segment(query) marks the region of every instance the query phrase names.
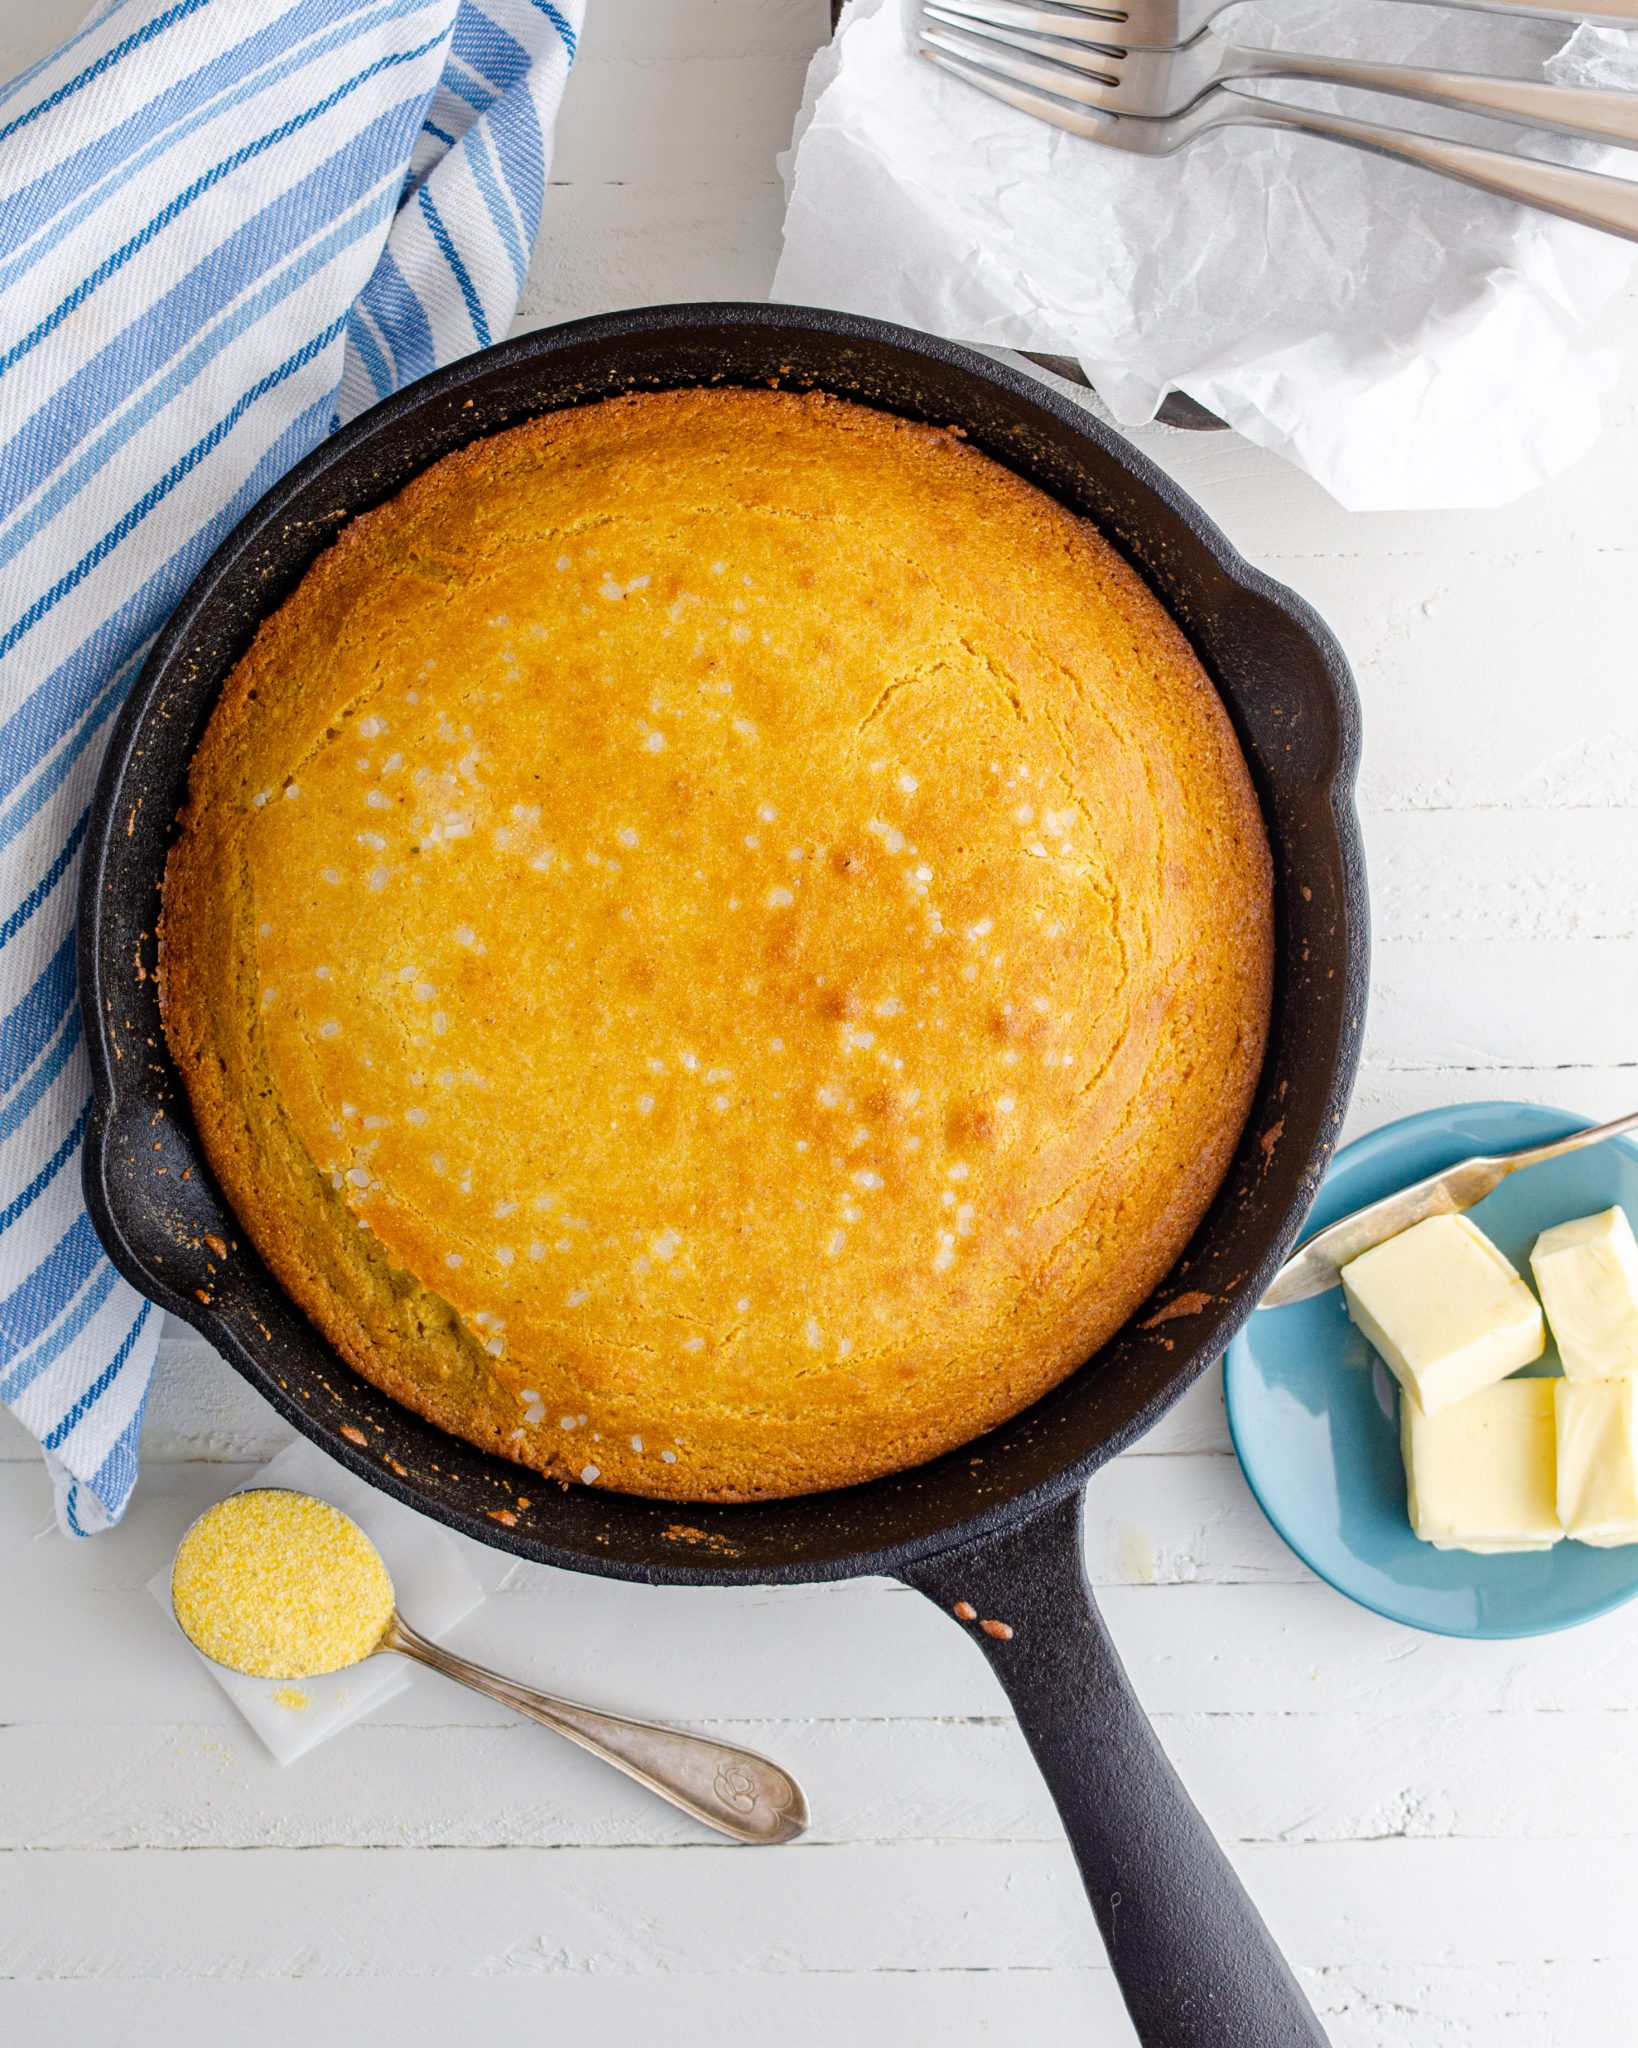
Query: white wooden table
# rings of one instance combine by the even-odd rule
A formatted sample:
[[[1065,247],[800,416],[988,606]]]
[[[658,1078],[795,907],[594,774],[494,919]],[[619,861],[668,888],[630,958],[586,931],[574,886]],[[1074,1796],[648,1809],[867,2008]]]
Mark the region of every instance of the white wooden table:
[[[176,1645],[143,1587],[193,1513],[264,1462],[288,1432],[200,1343],[175,1328],[164,1343],[135,1504],[117,1532],[78,1546],[56,1537],[38,1455],[12,1424],[0,1433],[0,2036],[17,2045],[380,2040],[821,2046],[1117,2043],[1130,2038],[1053,1814],[983,1661],[919,1596],[880,1583],[770,1592],[649,1591],[478,1558],[495,1593],[462,1633],[467,1647],[592,1700],[730,1731],[801,1771],[817,1818],[807,1843],[772,1856],[724,1847],[579,1754],[429,1675],[377,1717],[281,1773]],[[1111,1626],[1170,1751],[1284,1943],[1341,2048],[1604,2048],[1638,2036],[1638,1607],[1565,1637],[1507,1646],[1452,1643],[1388,1626],[1315,1583],[1260,1519],[1230,1454],[1214,1382],[1091,1486],[1087,1549]],[[1255,561],[1311,598],[1357,666],[1368,718],[1362,801],[1374,884],[1376,959],[1368,1048],[1350,1129],[1451,1099],[1517,1095],[1607,1115],[1638,1104],[1638,293],[1605,323],[1633,352],[1599,449],[1562,481],[1495,515],[1348,516],[1287,467],[1230,436],[1138,436]],[[782,206],[775,172],[826,0],[593,0],[524,311],[526,324],[653,300],[766,294]],[[80,12],[79,0],[2,0],[0,71],[51,46]]]

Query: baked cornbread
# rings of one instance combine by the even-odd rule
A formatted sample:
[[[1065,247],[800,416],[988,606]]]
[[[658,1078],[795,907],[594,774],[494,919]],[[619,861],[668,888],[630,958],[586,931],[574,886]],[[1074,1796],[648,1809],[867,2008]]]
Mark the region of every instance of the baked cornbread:
[[[1020,1410],[1098,1348],[1170,1268],[1214,1195],[1246,1117],[1264,1048],[1272,969],[1270,864],[1257,803],[1227,715],[1176,625],[1094,530],[959,438],[821,395],[688,389],[619,399],[545,417],[457,452],[340,535],[236,666],[200,745],[163,895],[163,1014],[209,1159],[250,1240],[355,1369],[446,1430],[557,1477],[675,1499],[745,1499],[835,1487],[927,1459]]]

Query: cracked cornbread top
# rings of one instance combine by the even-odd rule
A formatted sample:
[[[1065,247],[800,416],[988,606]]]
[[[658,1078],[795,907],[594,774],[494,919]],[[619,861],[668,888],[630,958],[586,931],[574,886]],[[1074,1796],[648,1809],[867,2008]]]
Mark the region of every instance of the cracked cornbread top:
[[[1226,714],[1182,636],[1143,584],[1089,526],[952,435],[821,396],[694,389],[625,398],[549,416],[469,446],[345,529],[235,668],[199,749],[163,900],[163,1012],[209,1159],[250,1240],[356,1370],[444,1428],[556,1477],[681,1499],[742,1499],[834,1487],[927,1459],[1018,1411],[1097,1349],[1171,1267],[1219,1185],[1248,1109],[1264,1046],[1271,979],[1270,870],[1257,804]]]

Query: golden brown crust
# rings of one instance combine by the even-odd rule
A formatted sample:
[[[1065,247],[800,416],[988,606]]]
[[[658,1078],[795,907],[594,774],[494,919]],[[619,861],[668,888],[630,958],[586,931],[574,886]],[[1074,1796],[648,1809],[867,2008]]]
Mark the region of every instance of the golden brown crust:
[[[557,413],[468,447],[347,528],[235,668],[199,749],[164,891],[163,1014],[208,1156],[248,1234],[297,1301],[360,1373],[443,1428],[547,1473],[679,1500],[775,1496],[851,1483],[950,1449],[1030,1403],[1107,1338],[1171,1267],[1222,1180],[1264,1053],[1272,967],[1270,870],[1259,810],[1226,714],[1181,634],[1131,569],[1084,523],[955,437],[821,396],[683,390]]]

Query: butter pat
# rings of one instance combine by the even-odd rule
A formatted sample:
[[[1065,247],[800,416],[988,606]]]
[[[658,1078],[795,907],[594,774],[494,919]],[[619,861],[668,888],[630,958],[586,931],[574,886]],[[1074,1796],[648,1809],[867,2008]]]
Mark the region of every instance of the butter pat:
[[[1428,1417],[1538,1359],[1546,1345],[1541,1307],[1508,1260],[1465,1215],[1430,1217],[1345,1265],[1340,1275],[1349,1314]]]
[[[1541,1233],[1531,1254],[1531,1265],[1566,1376],[1575,1379],[1611,1379],[1638,1372],[1638,1242],[1623,1210],[1613,1207],[1599,1214],[1567,1222]]]
[[[1555,1382],[1544,1378],[1497,1382],[1431,1416],[1424,1413],[1409,1393],[1401,1395],[1401,1435],[1411,1524],[1417,1537],[1438,1547],[1488,1554],[1548,1549],[1561,1535],[1555,1486]]]
[[[1567,1534],[1587,1544],[1606,1548],[1638,1541],[1638,1442],[1635,1438],[1635,1399],[1638,1395],[1638,1381],[1628,1378],[1610,1380],[1566,1379],[1548,1383],[1554,1385],[1557,1429],[1557,1499],[1559,1520]]]

